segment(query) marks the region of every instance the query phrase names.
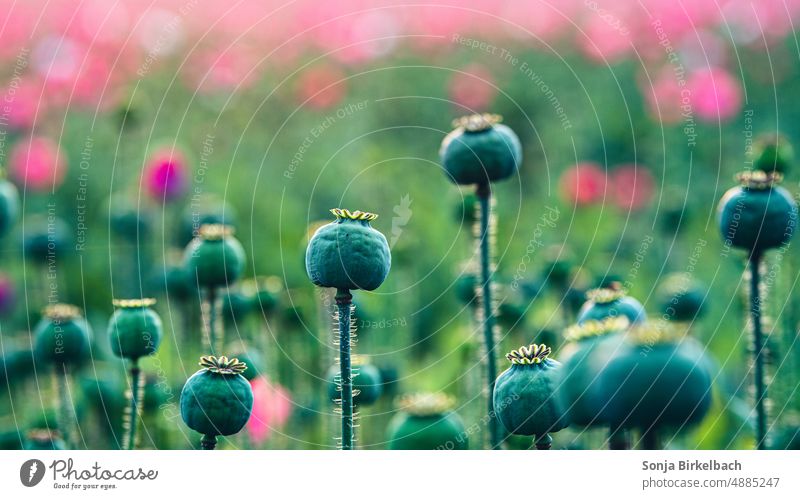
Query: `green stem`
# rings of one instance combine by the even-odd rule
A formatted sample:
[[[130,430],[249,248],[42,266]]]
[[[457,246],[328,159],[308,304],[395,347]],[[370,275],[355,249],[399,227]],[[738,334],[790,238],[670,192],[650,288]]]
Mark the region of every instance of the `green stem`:
[[[221,306],[221,302],[217,294],[216,288],[210,287],[206,290],[206,302],[204,308],[207,315],[207,320],[203,320],[205,332],[204,339],[206,346],[212,354],[220,355],[223,350],[224,338],[224,331],[220,328],[218,319]]]
[[[610,450],[627,450],[630,448],[630,444],[628,440],[628,435],[626,430],[622,428],[611,428],[609,431],[608,445]]]
[[[341,450],[352,450],[354,446],[353,393],[353,379],[351,361],[351,310],[352,296],[348,289],[339,289],[336,295],[339,341],[340,366],[342,439]]]
[[[488,393],[487,397],[489,440],[492,449],[499,449],[504,437],[494,410],[492,401],[497,371],[496,350],[494,334],[495,320],[492,299],[490,241],[491,243],[490,224],[490,210],[491,192],[489,184],[478,184],[476,191],[476,195],[479,201],[480,221],[479,243],[480,247],[480,283],[482,291],[483,322],[484,344],[486,352],[486,377]]]
[[[142,373],[137,360],[131,361],[130,378],[129,404],[127,418],[127,426],[123,442],[125,450],[134,450],[136,445],[136,433],[138,422],[139,401],[141,400],[143,384]]]
[[[62,435],[67,448],[72,449],[76,448],[74,439],[73,424],[74,420],[69,396],[68,377],[67,367],[63,366],[56,366],[54,374],[54,382],[57,393],[58,401],[57,424]]]
[[[534,443],[537,450],[551,450],[553,440],[551,435],[549,433],[545,433],[544,435],[538,436],[534,439]]]
[[[751,276],[750,283],[750,310],[753,332],[754,377],[755,393],[756,425],[756,439],[757,447],[760,451],[766,448],[767,420],[765,405],[767,394],[765,379],[764,354],[764,342],[761,318],[760,281],[760,269],[761,253],[755,252],[750,255],[749,262]]]
[[[656,429],[651,427],[643,431],[641,438],[641,448],[644,450],[661,450],[661,445],[657,433]]]
[[[212,435],[204,435],[201,440],[201,446],[202,450],[214,450],[217,444],[217,440],[216,436]]]

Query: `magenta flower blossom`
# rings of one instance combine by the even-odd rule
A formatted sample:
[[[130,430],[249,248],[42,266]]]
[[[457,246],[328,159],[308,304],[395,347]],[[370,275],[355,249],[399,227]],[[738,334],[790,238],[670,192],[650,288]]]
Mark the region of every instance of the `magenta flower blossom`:
[[[16,144],[12,150],[9,163],[11,176],[24,188],[36,191],[41,191],[58,188],[63,182],[66,171],[65,155],[56,143],[46,137],[31,137],[30,139]]]
[[[285,425],[291,413],[292,403],[289,393],[284,388],[277,384],[272,384],[265,376],[258,376],[251,381],[254,399],[252,412],[247,424],[247,431],[251,442],[255,445],[263,444],[270,436],[273,430],[280,428]]]
[[[158,151],[152,155],[145,167],[143,182],[148,195],[157,202],[170,202],[180,198],[186,193],[188,187],[189,173],[185,158],[182,153],[171,148],[166,148]]]

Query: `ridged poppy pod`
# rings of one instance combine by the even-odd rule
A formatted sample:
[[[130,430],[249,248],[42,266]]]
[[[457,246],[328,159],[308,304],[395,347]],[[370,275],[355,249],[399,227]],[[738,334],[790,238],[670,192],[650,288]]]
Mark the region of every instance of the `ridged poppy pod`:
[[[681,338],[678,330],[667,323],[657,325],[642,325],[630,331],[628,338],[628,347],[612,358],[599,377],[606,402],[604,416],[613,428],[639,428],[646,431],[664,428],[682,429],[699,422],[709,410],[712,399],[712,376],[709,368],[711,364],[705,355],[703,346],[690,337]]]
[[[601,320],[608,317],[625,316],[633,325],[643,323],[646,319],[646,313],[641,303],[634,298],[627,296],[626,292],[619,283],[615,282],[606,287],[597,288],[586,292],[588,300],[578,312],[577,323],[581,324],[588,320]]]
[[[370,291],[379,287],[387,277],[391,264],[391,256],[388,243],[384,235],[370,226],[370,222],[378,217],[374,214],[358,211],[351,212],[345,209],[332,209],[331,212],[336,216],[336,220],[318,229],[311,239],[307,248],[305,261],[307,274],[315,285],[343,290],[361,289]]]
[[[5,236],[12,228],[18,219],[20,206],[19,196],[16,186],[7,180],[0,173],[0,237]]]
[[[204,435],[202,443],[204,449],[213,449],[216,444],[216,436],[225,436],[237,433],[244,427],[250,417],[253,405],[253,393],[249,382],[240,374],[246,370],[246,365],[234,358],[206,356],[200,358],[201,369],[189,378],[182,389],[180,399],[181,417],[188,427]]]
[[[423,393],[403,396],[398,399],[399,412],[393,417],[388,426],[388,449],[393,450],[465,450],[469,449],[468,440],[468,435],[463,421],[458,414],[452,411],[453,405],[453,399],[444,394],[438,393]]]
[[[199,286],[205,288],[218,288],[225,287],[238,281],[243,272],[246,258],[244,249],[239,241],[233,235],[233,228],[225,225],[213,224],[201,226],[198,232],[198,236],[190,242],[185,251],[184,262],[190,274],[196,281]]]
[[[65,450],[66,446],[58,431],[44,428],[31,430],[26,433],[25,440],[23,444],[23,450],[35,450],[39,451],[54,450]]]
[[[357,355],[352,356],[353,380],[353,400],[355,405],[371,405],[379,399],[382,393],[383,385],[383,381],[379,369],[370,363],[365,356]],[[332,366],[327,373],[328,389],[328,395],[331,400],[335,402],[339,401],[341,397],[341,388],[340,371],[339,366]]]
[[[440,150],[441,162],[451,181],[460,185],[479,184],[486,184],[506,179],[514,175],[518,170],[522,161],[522,148],[518,137],[510,128],[500,123],[502,117],[492,114],[477,114],[455,119],[452,125],[456,128],[444,138]]]
[[[157,300],[150,298],[143,299],[132,299],[114,300],[113,304],[116,309],[109,321],[108,330],[111,350],[116,356],[134,361],[142,357],[154,354],[162,341],[163,333],[163,326],[159,315],[151,308]]]
[[[45,308],[42,318],[34,331],[34,351],[36,361],[60,366],[75,365],[79,364],[88,357],[91,331],[87,322],[81,315],[80,310],[76,307],[64,304],[55,304]]]
[[[681,322],[690,322],[703,316],[706,308],[706,289],[695,280],[687,273],[675,273],[667,276],[658,287],[656,294],[661,312],[666,319]]]
[[[536,436],[537,440],[546,437],[548,433],[556,432],[568,426],[568,416],[562,403],[555,392],[561,382],[562,364],[550,358],[551,349],[543,344],[533,344],[513,351],[505,356],[513,364],[497,378],[493,396],[493,406],[498,418],[509,433],[517,435]]]
[[[794,158],[794,153],[793,148],[788,139],[779,134],[765,134],[758,137],[753,147],[752,154],[753,164],[751,169],[770,173],[775,172],[783,174],[787,173]]]
[[[798,207],[790,192],[778,185],[782,179],[782,173],[766,173],[762,171],[741,172],[737,177],[741,185],[730,189],[723,195],[718,206],[718,218],[720,230],[725,245],[745,250],[752,254],[759,254],[787,243],[791,240],[796,226]]]
[[[606,401],[603,395],[599,375],[612,357],[619,353],[624,338],[622,334],[629,326],[628,318],[622,316],[604,318],[600,321],[588,320],[582,324],[569,327],[563,334],[568,343],[562,350],[560,356],[562,360],[562,380],[558,388],[558,394],[568,414],[571,424],[583,426],[599,426],[605,423],[602,414]]]

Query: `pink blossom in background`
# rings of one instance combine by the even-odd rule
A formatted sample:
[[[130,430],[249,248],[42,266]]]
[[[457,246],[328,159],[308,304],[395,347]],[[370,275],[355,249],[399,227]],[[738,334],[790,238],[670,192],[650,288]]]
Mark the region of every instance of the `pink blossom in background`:
[[[651,118],[662,124],[672,124],[679,123],[682,119],[682,104],[691,105],[691,94],[686,87],[682,87],[672,68],[668,66],[664,68],[659,72],[653,72],[649,73],[652,82],[643,73],[638,81],[641,92],[645,98]],[[684,86],[687,81],[683,80]]]
[[[9,163],[11,176],[24,188],[36,191],[43,191],[58,188],[63,182],[66,171],[66,159],[64,154],[56,143],[46,137],[32,137],[29,139],[15,144],[11,152]]]
[[[247,432],[252,443],[256,445],[264,443],[270,436],[273,429],[279,429],[285,425],[291,414],[292,403],[288,392],[281,385],[273,384],[264,376],[255,377],[250,383],[253,391],[253,409],[247,424]]]
[[[155,152],[150,158],[145,166],[143,182],[147,193],[152,199],[158,202],[170,202],[183,196],[187,192],[189,176],[188,167],[183,153],[171,148],[165,148]]]
[[[489,70],[480,64],[472,64],[453,74],[448,87],[449,98],[458,105],[464,108],[469,112],[480,112],[487,111],[497,92],[493,76]]]
[[[627,211],[634,211],[645,207],[651,202],[655,189],[655,182],[651,174],[647,168],[634,164],[628,164],[616,167],[610,175],[609,184],[611,192],[611,200],[618,207]]]
[[[4,109],[9,126],[18,129],[28,129],[32,127],[37,117],[44,115],[46,107],[46,95],[43,95],[41,83],[33,78],[27,76],[19,79],[12,79],[5,88],[0,90],[2,96]]]
[[[313,65],[302,71],[296,85],[296,91],[298,103],[307,105],[315,109],[322,110],[337,105],[344,97],[346,92],[345,75],[336,67],[324,63]]]
[[[606,175],[602,166],[593,162],[581,162],[569,168],[563,172],[559,180],[559,191],[563,200],[568,203],[580,206],[598,202],[604,198],[606,187]]]
[[[590,14],[582,27],[582,32],[576,33],[578,44],[584,54],[590,59],[602,64],[609,64],[617,61],[628,55],[632,50],[633,38],[631,34],[631,27],[626,24],[624,19],[618,18],[619,24],[610,22],[605,18]]]
[[[732,118],[740,111],[742,103],[742,94],[740,82],[732,74],[721,68],[709,68],[696,71],[690,77],[687,84],[692,93],[692,106],[699,119],[711,122],[723,121]]]

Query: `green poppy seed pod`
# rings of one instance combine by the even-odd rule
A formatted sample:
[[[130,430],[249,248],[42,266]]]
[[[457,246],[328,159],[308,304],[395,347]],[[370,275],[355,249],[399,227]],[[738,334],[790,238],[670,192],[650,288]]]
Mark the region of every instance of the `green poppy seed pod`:
[[[376,219],[377,215],[359,211],[351,212],[345,209],[334,209],[330,211],[336,216],[336,220],[318,229],[311,239],[307,248],[305,261],[307,274],[315,285],[343,290],[361,289],[371,291],[379,287],[387,277],[391,264],[391,256],[388,243],[384,235],[370,226],[370,221]]]
[[[29,348],[9,347],[7,344],[3,346],[2,356],[0,356],[0,387],[13,387],[34,374],[34,358],[33,351]]]
[[[718,206],[718,221],[724,244],[756,254],[778,247],[789,242],[792,238],[796,223],[798,207],[790,192],[777,185],[782,179],[782,173],[766,173],[762,171],[741,172],[737,177],[741,185],[730,189],[723,196]]]
[[[88,324],[82,316],[78,308],[70,305],[62,304],[56,304],[47,307],[43,313],[43,317],[35,329],[34,334],[35,345],[34,350],[36,361],[51,364],[58,366],[76,365],[85,360],[89,353],[91,330]]]
[[[600,375],[600,382],[606,402],[604,416],[612,427],[637,428],[645,430],[663,428],[683,429],[701,421],[710,408],[712,399],[712,375],[709,368],[711,364],[704,352],[704,347],[691,337],[683,337],[683,332],[663,321],[659,326],[639,326],[630,332],[627,346],[611,359]]]
[[[0,178],[0,237],[5,236],[11,229],[17,221],[19,214],[20,204],[18,191],[14,184],[4,178]]]
[[[794,158],[794,152],[791,143],[783,136],[779,134],[766,134],[759,136],[754,145],[752,153],[753,161],[752,170],[759,170],[767,173],[771,173],[775,172],[785,174],[789,169]]]
[[[393,450],[465,450],[469,449],[468,440],[468,434],[461,418],[456,413],[452,412],[453,402],[452,398],[440,393],[423,393],[402,396],[397,403],[401,411],[393,417],[388,426],[388,449]]]
[[[512,176],[518,171],[522,160],[522,148],[518,137],[510,128],[499,123],[502,119],[499,115],[487,114],[477,114],[456,119],[453,123],[455,129],[444,138],[440,150],[440,159],[451,181],[460,185],[483,184],[503,180]]]
[[[242,323],[249,314],[254,310],[253,307],[254,304],[252,298],[239,291],[227,291],[222,298],[222,307],[223,319],[226,326],[231,327]]]
[[[156,303],[155,299],[147,298],[145,299],[136,299],[114,300],[115,311],[109,320],[108,331],[111,349],[116,356],[135,361],[142,357],[154,354],[162,341],[163,333],[162,322],[158,314],[150,308]]]
[[[244,281],[242,287],[244,293],[251,298],[253,308],[255,313],[263,317],[267,317],[277,309],[280,300],[279,297],[283,287],[282,279],[274,275],[268,277],[261,277]]]
[[[568,412],[570,423],[581,426],[599,426],[604,424],[602,414],[606,400],[603,397],[599,376],[608,361],[616,354],[624,340],[622,334],[629,326],[629,321],[625,316],[609,317],[599,321],[587,320],[583,324],[571,326],[565,330],[564,337],[569,343],[562,349],[561,354],[563,375],[558,388],[559,397]]]
[[[601,320],[608,317],[625,316],[633,324],[643,323],[646,319],[646,313],[641,303],[634,298],[627,296],[626,292],[618,282],[614,282],[605,287],[597,288],[586,292],[588,300],[578,312],[577,323],[581,324],[588,320]]]
[[[184,258],[184,263],[190,274],[202,288],[217,288],[226,287],[235,282],[240,278],[244,270],[245,262],[245,252],[240,242],[233,235],[233,228],[225,225],[213,224],[201,226],[197,237],[190,242],[185,251]]]
[[[153,224],[152,218],[146,209],[139,206],[131,200],[123,198],[112,198],[109,202],[109,214],[110,228],[111,232],[122,240],[129,241],[134,243],[148,238]]]
[[[24,229],[23,250],[26,257],[36,264],[43,265],[47,263],[49,258],[61,258],[73,245],[72,230],[64,220],[54,217],[38,215],[26,216],[23,223]]]
[[[667,276],[657,288],[656,295],[662,314],[666,319],[681,322],[690,322],[703,316],[706,308],[706,298],[707,290],[687,273],[674,273]]]
[[[549,433],[558,431],[569,425],[568,416],[562,403],[555,392],[561,381],[561,364],[548,357],[552,350],[546,346],[533,344],[513,351],[505,356],[513,364],[497,378],[493,398],[494,412],[510,434],[542,437]]]
[[[370,405],[377,401],[382,394],[383,382],[379,369],[370,363],[365,356],[355,355],[351,358],[353,374],[353,396],[354,404],[361,406]],[[328,383],[328,395],[331,401],[336,402],[341,398],[341,389],[340,370],[338,364],[330,368],[326,376]]]
[[[200,358],[201,369],[189,378],[182,389],[180,399],[181,417],[188,427],[206,436],[212,437],[232,435],[240,431],[245,425],[250,417],[253,404],[253,395],[250,383],[240,374],[246,370],[246,366],[234,358],[206,356]]]

